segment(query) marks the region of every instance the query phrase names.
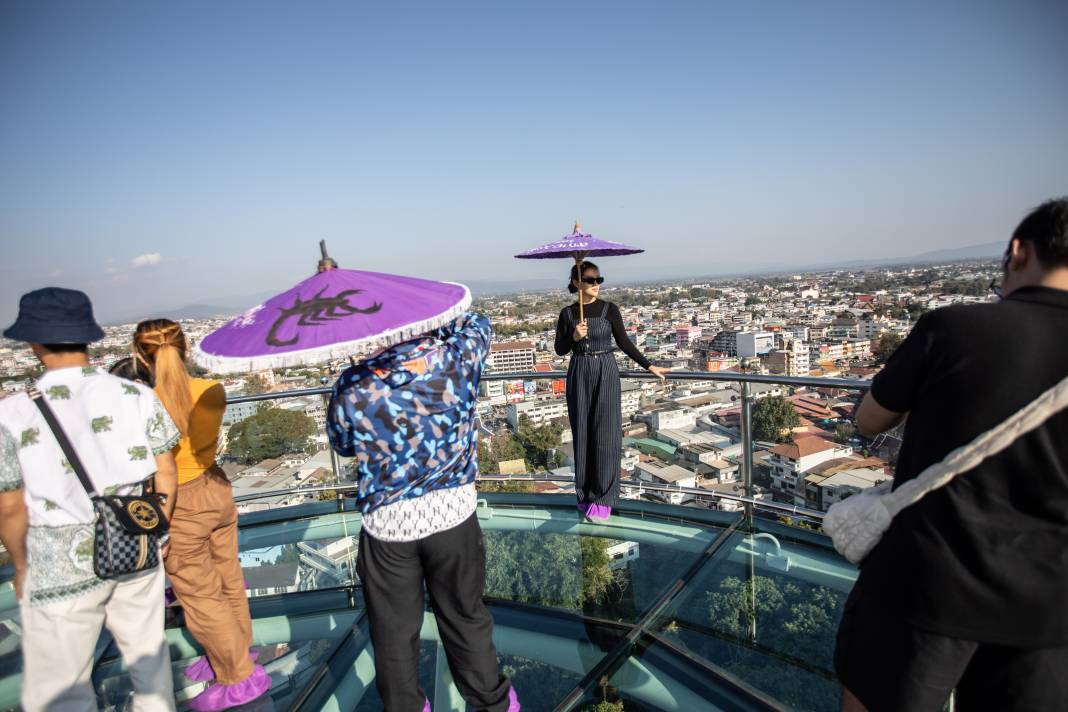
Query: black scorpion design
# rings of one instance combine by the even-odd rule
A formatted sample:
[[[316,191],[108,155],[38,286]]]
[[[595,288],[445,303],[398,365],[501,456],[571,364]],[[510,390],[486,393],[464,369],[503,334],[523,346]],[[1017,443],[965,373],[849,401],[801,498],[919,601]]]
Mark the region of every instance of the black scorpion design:
[[[303,301],[297,296],[292,306],[279,310],[279,316],[273,324],[266,338],[267,344],[278,347],[296,344],[299,339],[299,333],[289,340],[281,340],[277,333],[290,317],[300,316],[296,326],[317,326],[355,314],[372,314],[378,312],[383,305],[378,301],[369,307],[363,308],[355,307],[349,304],[347,297],[364,292],[364,290],[349,290],[343,291],[332,297],[323,297],[324,288],[310,300]]]

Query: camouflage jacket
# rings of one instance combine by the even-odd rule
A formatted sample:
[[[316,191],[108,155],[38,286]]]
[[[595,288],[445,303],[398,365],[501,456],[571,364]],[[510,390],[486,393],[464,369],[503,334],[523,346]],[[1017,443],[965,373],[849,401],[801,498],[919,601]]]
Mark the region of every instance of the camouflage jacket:
[[[327,417],[327,431],[333,448],[341,455],[355,458],[361,512],[367,514],[383,505],[418,497],[430,491],[472,484],[478,471],[475,413],[478,387],[492,332],[487,317],[468,312],[449,325],[424,336],[393,347],[345,371],[334,386]]]

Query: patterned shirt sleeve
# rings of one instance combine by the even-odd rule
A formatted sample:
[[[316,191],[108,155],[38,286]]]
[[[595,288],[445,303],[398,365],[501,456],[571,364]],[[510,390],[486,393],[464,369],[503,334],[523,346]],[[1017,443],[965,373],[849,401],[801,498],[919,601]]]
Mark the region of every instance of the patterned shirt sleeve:
[[[476,376],[481,372],[482,365],[489,351],[492,332],[489,319],[484,315],[472,312],[467,312],[449,326],[438,330],[436,336],[444,341],[448,349],[467,366],[469,370]]]
[[[152,409],[146,423],[146,435],[154,456],[160,455],[174,448],[180,440],[180,434],[175,424],[157,397],[149,392],[152,402]]]
[[[22,470],[17,454],[18,447],[16,441],[9,431],[0,425],[0,492],[9,492],[20,489],[23,485]]]

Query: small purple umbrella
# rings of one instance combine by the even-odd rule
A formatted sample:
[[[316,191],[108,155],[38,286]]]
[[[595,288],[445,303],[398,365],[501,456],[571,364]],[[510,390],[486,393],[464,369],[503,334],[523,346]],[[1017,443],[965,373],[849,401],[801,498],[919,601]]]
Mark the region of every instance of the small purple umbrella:
[[[588,233],[581,233],[581,225],[576,221],[572,234],[566,236],[561,240],[529,250],[515,256],[520,259],[544,259],[573,257],[577,265],[581,265],[582,261],[591,256],[615,256],[641,253],[645,250],[615,242],[599,239]],[[580,320],[584,318],[582,301],[580,297],[579,302]]]
[[[403,342],[430,330],[444,326],[464,313],[471,303],[470,291],[463,285],[368,271],[337,269],[326,255],[324,246],[320,272],[288,290],[251,309],[205,337],[194,349],[193,358],[196,363],[214,373],[225,374],[312,364],[339,359]]]

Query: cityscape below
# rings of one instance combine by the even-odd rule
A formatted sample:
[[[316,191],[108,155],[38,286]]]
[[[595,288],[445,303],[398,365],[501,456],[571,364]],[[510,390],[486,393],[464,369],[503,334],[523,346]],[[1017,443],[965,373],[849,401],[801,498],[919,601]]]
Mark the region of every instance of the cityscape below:
[[[892,432],[868,441],[855,432],[852,418],[868,382],[925,311],[948,305],[989,300],[995,261],[965,261],[944,264],[640,285],[604,285],[602,297],[619,305],[628,336],[653,364],[687,375],[687,379],[624,378],[621,401],[623,420],[622,499],[612,526],[574,523],[574,453],[564,394],[567,360],[553,351],[557,316],[573,300],[558,290],[478,297],[471,309],[489,315],[494,334],[478,396],[480,495],[489,505],[479,510],[487,548],[486,596],[502,636],[499,659],[519,689],[543,691],[524,698],[524,710],[555,710],[581,687],[585,695],[568,704],[584,712],[659,709],[760,709],[837,710],[838,694],[830,657],[835,627],[856,573],[819,534],[821,515],[834,503],[891,478],[900,440]],[[359,526],[328,519],[331,506],[354,516],[355,471],[349,460],[332,454],[325,435],[325,390],[349,363],[341,361],[220,378],[230,400],[224,416],[219,461],[231,483],[243,529],[240,556],[255,626],[268,626],[280,600],[292,616],[306,604],[362,609],[356,558]],[[257,638],[275,702],[320,708],[305,698],[323,684],[317,672],[346,650],[335,634],[281,635],[269,628]],[[635,626],[654,643],[645,653],[640,644],[610,678],[592,682],[588,676],[621,633],[599,628],[594,619]],[[0,708],[16,699],[18,622],[0,594],[0,694]],[[20,343],[0,345],[0,375],[5,396],[27,388],[38,373],[34,355]],[[106,339],[91,345],[91,361],[105,368],[129,353],[134,324],[106,327]],[[130,684],[119,670],[100,663],[98,693],[105,709],[120,709]],[[434,689],[435,709],[462,709],[448,680],[426,678],[423,687]],[[226,323],[233,315],[180,321],[193,343]],[[544,634],[550,611],[571,611],[585,621],[575,630]],[[423,636],[423,673],[445,655],[430,631]],[[377,709],[378,695],[366,683],[350,702],[357,709]],[[723,561],[699,552],[725,536],[729,553]],[[746,530],[731,534],[730,517],[756,516]],[[751,431],[747,439],[742,422],[744,397],[751,398]],[[346,592],[347,602],[313,603],[331,592]],[[660,693],[633,683],[653,673]],[[190,684],[178,693],[180,704],[203,689]],[[770,383],[732,381],[754,375],[778,376]],[[665,594],[662,585],[679,577],[683,586]],[[348,659],[358,672],[363,655],[355,650]],[[569,664],[565,651],[577,645],[580,658]],[[751,611],[747,590],[764,602]],[[617,351],[621,371],[635,366]],[[741,694],[744,705],[720,706]],[[747,453],[753,481],[744,483]],[[795,386],[790,379],[824,378]]]

